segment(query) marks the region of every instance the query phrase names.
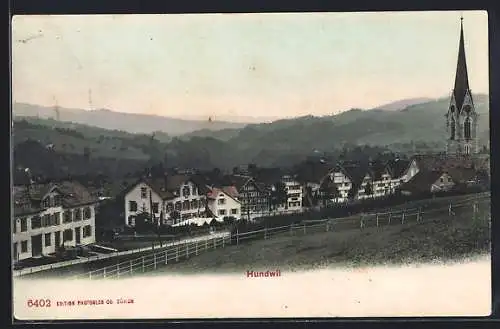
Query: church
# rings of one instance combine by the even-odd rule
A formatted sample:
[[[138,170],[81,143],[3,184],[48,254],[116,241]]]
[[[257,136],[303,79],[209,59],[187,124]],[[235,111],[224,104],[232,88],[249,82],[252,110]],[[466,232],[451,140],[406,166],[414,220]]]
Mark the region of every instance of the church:
[[[477,129],[479,116],[476,112],[472,95],[469,85],[464,43],[463,22],[463,18],[461,18],[460,37],[457,63],[454,87],[451,97],[450,104],[446,116],[447,138],[446,153],[450,155],[463,155],[467,156],[479,153],[479,148],[477,134]]]
[[[454,180],[461,181],[460,176],[468,176],[473,172],[475,176],[480,175],[490,177],[490,154],[480,153],[479,149],[477,131],[479,116],[476,111],[474,104],[473,96],[470,89],[468,75],[464,42],[463,19],[461,17],[460,28],[460,33],[457,62],[454,86],[450,99],[449,105],[445,115],[446,131],[446,149],[442,152],[438,154],[418,154],[413,157],[415,165],[418,169],[419,174],[412,178],[412,183],[415,184],[420,180],[420,176],[431,173],[444,173],[449,174],[454,173]],[[463,173],[470,173],[466,175]]]

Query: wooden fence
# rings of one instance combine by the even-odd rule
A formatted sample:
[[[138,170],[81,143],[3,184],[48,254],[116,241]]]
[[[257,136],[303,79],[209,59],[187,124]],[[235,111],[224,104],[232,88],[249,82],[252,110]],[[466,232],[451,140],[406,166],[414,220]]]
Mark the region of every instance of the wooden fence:
[[[252,240],[269,239],[273,237],[286,235],[290,236],[312,234],[322,232],[336,232],[355,229],[364,229],[368,227],[381,227],[393,225],[403,225],[410,222],[421,223],[445,216],[451,221],[458,211],[470,209],[474,220],[491,221],[490,212],[483,212],[483,218],[479,216],[480,205],[487,205],[489,210],[490,196],[481,196],[467,199],[438,208],[428,210],[424,212],[421,208],[404,209],[392,212],[360,214],[343,218],[304,221],[300,224],[295,224],[246,232],[237,232],[231,235],[216,236],[210,239],[187,242],[169,247],[163,250],[92,271],[74,276],[72,277],[78,279],[86,278],[91,279],[118,278],[144,272],[201,254],[201,253],[233,245],[239,245]]]
[[[83,257],[71,260],[27,268],[13,271],[13,276],[21,276],[54,269],[80,264],[109,259],[121,256],[131,255],[144,252],[158,250],[162,250],[183,243],[183,241],[176,241],[169,243],[162,243],[163,247],[160,247],[160,243],[155,243],[151,246],[118,252],[113,252],[108,254],[91,256],[89,257]],[[207,239],[213,239],[212,235],[208,236],[201,236],[189,239],[186,241],[203,241]],[[216,233],[215,237],[222,236],[228,236],[230,232],[224,232],[220,233]]]

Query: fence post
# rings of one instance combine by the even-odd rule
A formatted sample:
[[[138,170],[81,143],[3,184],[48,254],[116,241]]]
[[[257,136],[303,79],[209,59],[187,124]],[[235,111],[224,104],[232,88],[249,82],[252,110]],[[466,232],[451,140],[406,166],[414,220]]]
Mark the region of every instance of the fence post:
[[[208,239],[205,239],[205,250],[209,249],[208,248]]]
[[[291,224],[290,227],[290,235],[293,235],[293,230],[294,224]]]
[[[379,224],[379,215],[377,212],[376,217],[376,225],[378,228]]]
[[[450,201],[448,212],[449,212],[449,215],[451,218],[452,214],[452,204]]]
[[[90,271],[89,274],[89,278],[91,281],[92,277],[92,271]]]
[[[189,258],[189,244],[190,243],[186,242],[186,259]]]
[[[155,253],[153,256],[154,265],[154,269],[156,269],[157,268],[156,255]]]
[[[166,249],[165,252],[165,265],[169,264],[168,263],[168,249]]]
[[[389,212],[388,224],[390,225],[391,223],[392,212]]]
[[[304,234],[306,234],[306,226],[305,222],[303,226]]]
[[[198,255],[198,239],[195,243],[195,255]]]
[[[104,267],[103,270],[103,277],[106,278],[106,267]]]
[[[222,245],[223,249],[225,245],[225,238],[226,237],[222,236]]]
[[[120,270],[119,263],[117,265],[117,276],[119,279],[120,274]]]
[[[179,259],[179,248],[180,247],[176,246],[176,260],[178,263]]]
[[[236,240],[238,246],[239,243],[239,231],[237,228],[236,233]]]
[[[364,225],[362,224],[364,224],[363,219],[363,215],[361,215],[360,218],[360,229],[363,229]]]
[[[403,211],[401,219],[401,224],[404,224],[405,216],[405,211]]]
[[[132,260],[130,260],[129,265],[129,271],[132,276],[133,273],[133,269]]]
[[[145,270],[145,260],[143,255],[142,257],[142,271],[144,274]]]
[[[267,239],[267,227],[265,227],[264,230],[264,239]]]
[[[329,221],[326,221],[326,226],[325,224],[326,227],[325,228],[327,233],[329,230]]]

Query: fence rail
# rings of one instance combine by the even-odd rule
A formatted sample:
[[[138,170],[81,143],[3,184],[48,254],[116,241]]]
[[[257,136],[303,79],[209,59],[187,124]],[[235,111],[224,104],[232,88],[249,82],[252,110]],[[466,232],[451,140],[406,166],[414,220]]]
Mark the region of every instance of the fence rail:
[[[185,242],[174,246],[170,246],[158,252],[122,262],[85,273],[73,276],[73,278],[86,278],[93,279],[116,278],[133,275],[138,272],[142,273],[162,266],[198,255],[203,252],[232,245],[238,245],[247,241],[259,239],[268,239],[283,234],[295,235],[300,234],[304,235],[330,231],[335,232],[352,229],[363,229],[369,227],[381,227],[391,225],[403,225],[410,222],[421,223],[431,220],[433,215],[444,214],[449,218],[453,219],[457,211],[467,208],[472,210],[473,218],[476,218],[479,213],[479,204],[491,202],[488,194],[469,198],[437,208],[422,211],[422,207],[406,209],[400,209],[392,212],[372,213],[364,213],[341,218],[306,221],[300,223],[245,232],[237,232],[231,235],[216,236],[210,239]],[[491,215],[484,215],[483,220],[491,220]]]
[[[163,243],[161,248],[159,243],[154,244],[152,247],[145,247],[136,249],[110,253],[102,255],[98,255],[60,262],[33,267],[13,271],[13,276],[20,276],[40,272],[42,271],[60,268],[74,265],[109,259],[121,256],[131,255],[143,252],[151,251],[156,250],[162,250],[169,247],[184,243],[184,241],[176,241],[168,243]],[[213,238],[213,234],[209,236],[204,236],[192,238],[186,241],[194,240],[196,241],[200,240],[204,240]],[[216,234],[217,236],[224,235],[229,235],[229,231]]]

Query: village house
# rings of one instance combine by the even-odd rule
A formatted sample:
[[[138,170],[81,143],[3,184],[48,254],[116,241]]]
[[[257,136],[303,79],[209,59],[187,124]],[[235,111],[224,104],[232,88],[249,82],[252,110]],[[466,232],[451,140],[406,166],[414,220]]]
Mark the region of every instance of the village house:
[[[235,186],[238,192],[239,197],[238,198],[241,204],[241,217],[249,220],[269,212],[269,193],[263,184],[258,184],[255,179],[249,176],[237,175],[226,176],[226,179],[231,182],[231,185]]]
[[[207,200],[208,208],[214,218],[219,218],[232,217],[238,221],[241,217],[241,204],[238,198],[238,192],[235,186],[225,186],[220,188],[214,187],[207,193]]]
[[[285,189],[287,194],[286,205],[281,205],[281,207],[278,207],[278,211],[282,211],[299,212],[303,210],[303,204],[302,206],[303,198],[303,188],[299,181],[295,177],[291,175],[283,175],[281,182],[285,185]]]
[[[199,184],[187,174],[176,174],[172,175],[166,174],[161,178],[143,178],[136,183],[130,186],[124,193],[124,201],[126,225],[132,227],[136,225],[135,221],[138,215],[142,213],[148,215],[154,223],[170,225],[189,219],[197,217],[206,217],[206,194],[208,190],[206,186]]]
[[[407,182],[403,184],[400,188],[402,194],[407,195],[416,195],[429,193],[446,192],[451,190],[456,184],[450,175],[445,172],[436,170],[432,171],[425,170],[421,170],[413,177]]]
[[[70,247],[87,245],[95,243],[95,212],[98,200],[90,194],[86,188],[77,182],[67,181],[59,183],[39,184],[32,183],[25,185],[15,186],[13,191],[14,205],[14,211],[12,248],[14,261],[53,254],[62,247]]]

